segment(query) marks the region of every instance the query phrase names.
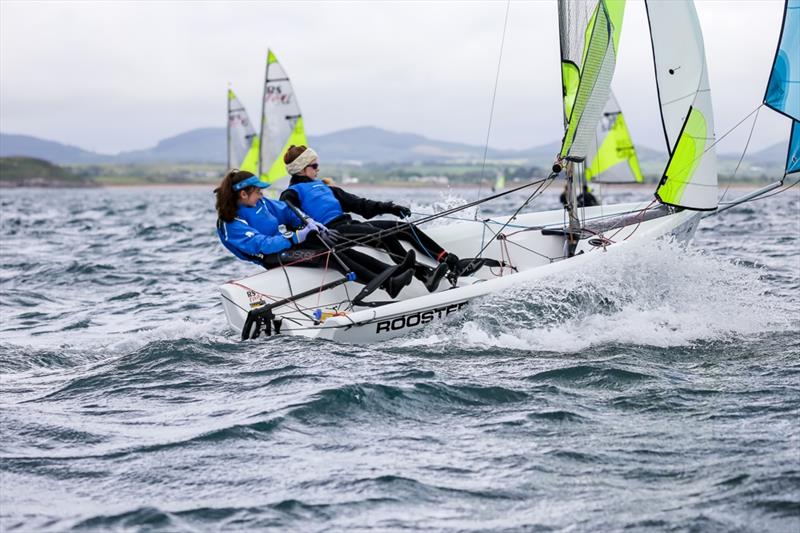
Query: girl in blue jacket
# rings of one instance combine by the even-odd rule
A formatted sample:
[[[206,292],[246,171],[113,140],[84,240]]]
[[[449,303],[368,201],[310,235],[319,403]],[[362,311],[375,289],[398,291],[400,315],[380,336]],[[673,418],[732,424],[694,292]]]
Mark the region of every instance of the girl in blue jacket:
[[[383,214],[390,214],[406,219],[411,213],[410,208],[389,202],[381,202],[359,197],[318,179],[319,167],[318,156],[314,150],[305,146],[292,145],[283,156],[287,171],[291,176],[290,186],[281,194],[281,200],[301,209],[311,217],[350,239],[383,249],[396,261],[404,259],[406,251],[400,241],[408,242],[411,246],[439,263],[434,269],[419,263],[415,264],[415,276],[422,281],[430,292],[436,290],[443,277],[449,272],[455,276],[459,274],[459,258],[454,254],[450,253],[416,226],[408,222],[388,220],[372,220],[361,222],[353,220],[349,213],[354,213],[368,219]]]
[[[357,282],[366,284],[388,268],[395,268],[395,272],[381,287],[393,298],[397,296],[402,288],[411,282],[414,253],[410,252],[398,266],[390,266],[370,256],[354,250],[345,250],[335,252],[344,265],[332,258],[327,257],[327,248],[320,240],[318,233],[327,231],[326,227],[309,218],[306,226],[285,202],[263,198],[262,189],[270,186],[251,173],[234,169],[228,172],[216,190],[217,233],[223,245],[239,259],[256,263],[268,269],[289,264],[322,268],[329,266],[343,273],[354,272]]]

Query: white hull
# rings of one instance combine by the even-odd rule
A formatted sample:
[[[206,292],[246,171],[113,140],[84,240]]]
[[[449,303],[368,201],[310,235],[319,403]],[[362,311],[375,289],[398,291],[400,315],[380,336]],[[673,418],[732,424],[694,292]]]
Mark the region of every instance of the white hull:
[[[639,216],[649,203],[631,203],[582,209],[588,227],[615,217],[622,225],[604,229],[603,235],[615,242],[602,246],[598,238],[581,238],[574,257],[565,260],[565,237],[555,232],[543,232],[542,227],[554,230],[563,230],[565,218],[563,210],[550,211],[520,215],[505,229],[507,257],[519,271],[482,268],[472,276],[459,278],[458,286],[454,288],[444,279],[438,292],[430,293],[416,280],[403,290],[396,302],[376,307],[348,308],[348,300],[361,290],[361,285],[349,282],[274,309],[281,335],[301,335],[351,343],[366,343],[384,340],[403,335],[458,313],[473,299],[581,267],[611,254],[620,253],[638,243],[672,235],[681,240],[691,239],[702,214],[694,211],[662,212],[654,218]],[[222,300],[229,324],[241,333],[250,309],[300,293],[342,277],[336,271],[293,266],[285,269],[275,269],[221,286]],[[473,257],[483,245],[508,219],[500,217],[489,222],[469,221],[426,229],[428,234],[459,257]],[[495,239],[482,256],[497,259],[504,257],[500,241]],[[316,309],[347,313],[315,323],[313,313]],[[383,291],[378,290],[365,300],[371,302],[390,300]],[[369,250],[372,254],[389,262],[380,252]],[[291,279],[291,291],[287,282]]]

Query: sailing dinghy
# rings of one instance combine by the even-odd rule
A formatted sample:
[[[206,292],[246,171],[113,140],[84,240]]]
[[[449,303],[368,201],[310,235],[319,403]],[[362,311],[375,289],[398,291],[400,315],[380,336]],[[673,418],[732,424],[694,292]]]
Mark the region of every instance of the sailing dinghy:
[[[592,140],[590,145],[589,154],[594,154],[587,158],[585,176],[587,182],[602,183],[643,183],[644,179],[633,142],[620,106],[612,92],[609,97],[597,127],[596,136]]]
[[[718,209],[713,117],[703,40],[694,6],[690,1],[646,2],[665,141],[670,155],[652,201],[578,208],[575,199],[585,182],[587,156],[599,147],[593,145],[598,124],[611,100],[610,85],[615,65],[625,5],[624,0],[559,0],[559,16],[565,125],[562,147],[551,175],[465,205],[413,221],[418,225],[514,192],[529,191],[527,198],[510,216],[468,221],[425,229],[433,238],[460,257],[490,258],[502,267],[491,267],[475,262],[464,265],[464,272],[450,285],[430,294],[416,279],[393,301],[380,289],[364,295],[363,287],[332,270],[303,267],[301,262],[221,285],[221,296],[228,321],[245,339],[275,335],[297,335],[356,343],[368,343],[400,336],[460,313],[470,302],[483,296],[541,280],[558,273],[582,268],[613,255],[625,253],[637,244],[668,236],[684,240],[692,237],[701,217]],[[570,200],[567,210],[522,212],[561,176],[567,179]],[[387,255],[361,246],[360,250],[389,263]],[[325,254],[335,255],[337,249],[360,245],[357,241],[341,243]]]

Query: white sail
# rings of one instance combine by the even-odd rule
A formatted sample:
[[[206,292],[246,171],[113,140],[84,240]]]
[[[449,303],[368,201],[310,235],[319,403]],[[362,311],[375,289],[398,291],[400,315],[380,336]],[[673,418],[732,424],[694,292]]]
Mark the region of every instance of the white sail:
[[[653,50],[662,120],[670,158],[656,192],[656,197],[664,204],[696,210],[712,210],[717,208],[717,174],[713,113],[702,33],[693,3],[673,0],[646,0]]]
[[[289,78],[273,53],[268,51],[262,112],[261,133],[261,143],[259,165],[259,173],[264,181],[272,183],[286,176],[283,156],[290,145],[307,145],[301,112]]]
[[[254,151],[254,143],[257,147],[255,131],[245,109],[233,91],[228,89],[228,120],[227,124],[228,150],[228,168],[238,168],[256,173],[258,151]]]

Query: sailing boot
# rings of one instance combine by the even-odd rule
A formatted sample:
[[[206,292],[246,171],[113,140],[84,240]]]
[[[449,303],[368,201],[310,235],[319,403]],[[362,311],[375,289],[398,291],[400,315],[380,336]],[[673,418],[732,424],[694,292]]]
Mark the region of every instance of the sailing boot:
[[[426,268],[427,271],[425,276],[421,280],[425,286],[429,293],[436,291],[442,279],[444,278],[448,271],[448,265],[441,263],[434,268],[435,269]]]
[[[460,274],[460,271],[458,267],[459,263],[459,259],[455,254],[444,251],[437,258],[441,265],[444,265],[448,268],[447,277],[452,287],[456,287],[457,283],[457,279]]]
[[[401,273],[391,277],[387,280],[383,288],[392,299],[396,298],[404,287],[410,284],[413,278],[413,274],[411,270],[406,270]]]
[[[459,257],[452,253],[447,253],[444,258],[443,261],[448,267],[451,272],[458,273]]]
[[[414,250],[408,250],[402,262],[397,265],[394,269],[394,275],[385,281],[382,287],[389,295],[392,299],[396,298],[400,291],[406,286],[410,284],[413,278],[413,270],[416,256]]]

